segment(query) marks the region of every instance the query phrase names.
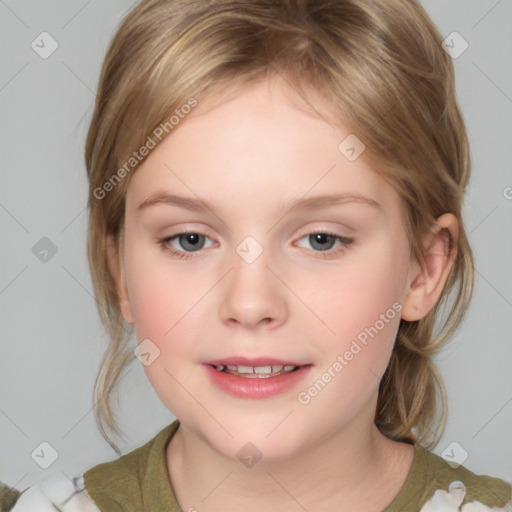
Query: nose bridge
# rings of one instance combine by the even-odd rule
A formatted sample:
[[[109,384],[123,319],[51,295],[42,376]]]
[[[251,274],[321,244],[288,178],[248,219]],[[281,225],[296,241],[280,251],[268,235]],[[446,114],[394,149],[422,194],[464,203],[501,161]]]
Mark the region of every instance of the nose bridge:
[[[252,236],[247,236],[238,244],[232,257],[232,269],[226,281],[221,299],[220,312],[222,321],[231,323],[236,322],[250,328],[255,327],[259,322],[277,324],[283,322],[287,314],[286,295],[281,283],[267,267],[272,265],[269,259],[271,253]]]

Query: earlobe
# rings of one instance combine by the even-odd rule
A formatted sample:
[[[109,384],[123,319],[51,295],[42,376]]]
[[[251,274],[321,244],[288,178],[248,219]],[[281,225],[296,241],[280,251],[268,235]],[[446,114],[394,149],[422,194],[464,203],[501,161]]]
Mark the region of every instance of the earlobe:
[[[403,302],[402,319],[409,321],[419,320],[427,315],[434,307],[441,296],[452,267],[456,252],[458,233],[458,219],[452,214],[444,214],[438,218],[430,233],[423,239],[424,253],[424,264],[420,264],[417,260],[411,262],[409,277],[409,289]]]
[[[121,255],[120,254],[122,242],[122,232],[118,239],[109,234],[106,239],[107,257],[109,268],[114,280],[120,307],[124,320],[128,323],[133,324],[134,320],[132,315],[126,283],[124,267]]]

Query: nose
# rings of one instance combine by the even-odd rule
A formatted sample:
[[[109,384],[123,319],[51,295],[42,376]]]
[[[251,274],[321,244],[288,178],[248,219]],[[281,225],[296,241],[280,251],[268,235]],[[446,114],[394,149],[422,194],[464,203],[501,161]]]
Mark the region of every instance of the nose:
[[[268,330],[274,328],[284,323],[288,315],[288,306],[285,288],[280,280],[276,277],[277,273],[268,260],[267,253],[264,249],[262,253],[255,261],[249,263],[236,253],[234,254],[232,269],[223,281],[220,301],[219,312],[222,322],[231,326],[238,326],[252,330],[265,326]]]

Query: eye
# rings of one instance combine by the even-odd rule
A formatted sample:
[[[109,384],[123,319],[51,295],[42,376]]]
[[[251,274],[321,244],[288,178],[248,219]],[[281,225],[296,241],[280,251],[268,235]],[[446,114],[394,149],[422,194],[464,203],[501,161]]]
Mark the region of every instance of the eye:
[[[303,240],[310,244],[312,248],[315,252],[326,253],[321,255],[321,257],[328,257],[338,253],[348,248],[353,243],[353,239],[332,233],[323,231],[310,233],[300,239],[299,242]],[[338,249],[331,250],[336,247]]]
[[[206,235],[196,232],[184,232],[158,240],[163,249],[170,250],[171,254],[184,258],[189,257],[187,253],[191,253],[199,251],[204,248],[208,247],[210,246],[205,246],[205,241],[210,240]],[[183,250],[185,251],[180,250],[180,245]]]
[[[158,244],[165,250],[173,255],[184,259],[193,257],[193,253],[212,246],[214,242],[204,234],[195,232],[183,232],[167,237],[158,240]],[[313,251],[320,257],[326,258],[334,256],[348,248],[354,240],[337,234],[324,231],[320,231],[307,234],[298,241],[306,240],[310,244]],[[207,241],[211,242],[207,246]],[[303,247],[299,242],[298,245]]]

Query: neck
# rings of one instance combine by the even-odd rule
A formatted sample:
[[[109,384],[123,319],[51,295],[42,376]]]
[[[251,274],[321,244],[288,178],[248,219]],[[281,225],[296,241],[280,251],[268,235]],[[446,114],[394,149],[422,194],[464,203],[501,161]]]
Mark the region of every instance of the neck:
[[[367,429],[348,427],[317,444],[285,460],[258,463],[251,467],[246,467],[237,460],[228,459],[181,425],[167,448],[167,464],[174,493],[183,511],[198,510],[202,512],[218,510],[221,503],[224,512],[244,510],[248,512],[264,509],[293,510],[324,510],[381,512],[398,493],[406,479],[412,464],[414,450],[412,446],[390,440],[380,433],[371,421]]]

